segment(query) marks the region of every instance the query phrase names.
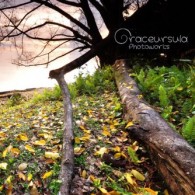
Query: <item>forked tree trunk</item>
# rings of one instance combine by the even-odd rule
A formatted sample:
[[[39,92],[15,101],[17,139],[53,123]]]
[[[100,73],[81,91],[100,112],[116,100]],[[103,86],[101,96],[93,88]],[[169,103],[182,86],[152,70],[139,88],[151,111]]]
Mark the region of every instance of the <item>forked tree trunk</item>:
[[[71,102],[70,95],[67,84],[64,78],[64,74],[60,73],[59,75],[55,77],[62,91],[63,102],[64,112],[64,123],[63,142],[62,151],[61,168],[59,176],[59,178],[62,182],[61,187],[59,193],[59,195],[69,195],[70,193],[72,179],[73,175],[74,163],[74,150],[73,145],[74,137],[73,133],[72,110],[72,106]]]
[[[129,76],[125,67],[126,62],[123,60],[116,61],[114,66],[115,72],[115,77],[117,85],[121,98],[122,102],[126,108],[126,114],[125,119],[129,121],[129,120],[133,120],[135,125],[129,127],[129,133],[135,138],[142,142],[148,149],[152,159],[161,173],[173,194],[178,195],[191,195],[195,194],[195,149],[188,144],[184,139],[171,128],[159,114],[152,109],[150,105],[141,98],[141,94],[134,80]]]

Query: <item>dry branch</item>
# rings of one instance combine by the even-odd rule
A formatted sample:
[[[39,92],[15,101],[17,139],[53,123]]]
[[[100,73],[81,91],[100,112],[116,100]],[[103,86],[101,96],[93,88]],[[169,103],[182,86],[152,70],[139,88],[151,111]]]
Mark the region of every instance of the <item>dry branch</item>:
[[[72,106],[71,102],[70,95],[67,84],[64,78],[64,74],[59,74],[56,78],[60,87],[62,91],[63,102],[64,112],[64,124],[63,141],[62,152],[61,169],[60,173],[59,178],[62,182],[60,190],[59,195],[69,195],[70,193],[71,184],[73,175],[74,165],[74,150],[73,145],[74,137],[73,133],[72,110]]]
[[[159,114],[151,108],[151,106],[141,98],[141,94],[134,80],[129,76],[125,66],[126,61],[122,60],[117,60],[114,66],[115,70],[115,77],[117,85],[122,101],[126,108],[126,113],[125,120],[133,120],[136,125],[132,126],[128,129],[130,134],[135,138],[142,142],[148,149],[152,159],[161,173],[173,194],[178,195],[190,195],[195,194],[195,149],[188,144],[186,140],[185,140],[171,128]]]

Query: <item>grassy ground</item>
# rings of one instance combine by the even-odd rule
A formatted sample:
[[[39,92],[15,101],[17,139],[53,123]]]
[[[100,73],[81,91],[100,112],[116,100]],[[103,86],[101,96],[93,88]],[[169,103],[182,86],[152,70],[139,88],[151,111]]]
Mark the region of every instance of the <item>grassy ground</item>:
[[[141,144],[131,139],[125,127],[132,125],[122,120],[123,109],[114,82],[112,70],[108,67],[106,70],[97,72],[94,77],[87,76],[84,80],[80,74],[75,84],[69,86],[73,100],[74,116],[75,150],[75,177],[73,181],[72,193],[80,195],[84,194],[95,195],[101,194],[114,195],[127,195],[136,194],[151,195],[168,193],[164,185],[163,181],[155,167],[151,162],[146,150]],[[63,113],[61,97],[59,88],[55,87],[52,91],[46,90],[41,94],[36,94],[31,100],[23,101],[22,97],[14,97],[6,103],[8,104],[1,107],[0,116],[0,194],[10,194],[53,195],[57,194],[60,184],[58,177],[60,169],[61,149],[62,145]]]

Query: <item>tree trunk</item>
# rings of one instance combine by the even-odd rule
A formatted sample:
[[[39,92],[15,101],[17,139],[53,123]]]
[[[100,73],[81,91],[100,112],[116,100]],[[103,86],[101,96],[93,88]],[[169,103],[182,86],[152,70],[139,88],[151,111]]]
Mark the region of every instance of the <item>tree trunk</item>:
[[[128,128],[129,132],[132,136],[140,141],[148,148],[151,158],[157,167],[164,178],[170,189],[175,195],[190,195],[195,194],[195,149],[188,144],[184,139],[171,128],[159,114],[152,109],[150,105],[141,98],[141,94],[135,82],[128,74],[125,66],[126,62],[123,60],[117,60],[114,66],[115,72],[115,77],[117,85],[121,98],[122,102],[126,108],[126,114],[125,119],[128,121],[133,121],[135,125]]]
[[[72,106],[71,102],[70,95],[67,84],[64,78],[64,74],[62,73],[56,77],[56,79],[62,91],[63,102],[64,112],[64,125],[63,140],[62,155],[61,166],[61,170],[59,176],[59,178],[62,182],[60,190],[59,195],[69,195],[70,193],[71,184],[73,175],[74,163],[74,152],[73,143],[74,141],[72,115]]]

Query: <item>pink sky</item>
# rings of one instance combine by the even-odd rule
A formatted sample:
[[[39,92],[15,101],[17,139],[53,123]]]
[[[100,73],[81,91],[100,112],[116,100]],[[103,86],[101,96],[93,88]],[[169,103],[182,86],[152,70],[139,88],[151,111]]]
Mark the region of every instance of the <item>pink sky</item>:
[[[21,89],[43,87],[51,87],[57,84],[58,83],[54,80],[48,78],[49,72],[52,69],[58,68],[59,66],[64,65],[66,61],[67,62],[74,59],[73,55],[68,58],[59,60],[47,68],[45,66],[33,67],[20,67],[15,65],[11,63],[14,58],[16,57],[15,53],[13,49],[9,49],[1,48],[0,46],[0,91],[4,91],[17,89]],[[75,78],[76,75],[81,72],[85,73],[89,72],[91,73],[95,71],[96,63],[93,59],[86,64],[88,64],[84,70],[83,69],[79,70],[78,69],[73,71],[69,73],[65,76],[67,82],[73,82]]]

